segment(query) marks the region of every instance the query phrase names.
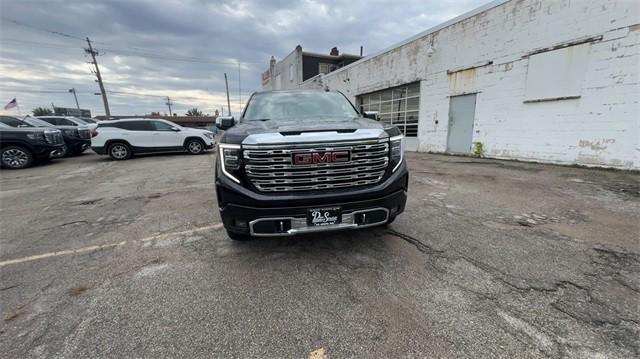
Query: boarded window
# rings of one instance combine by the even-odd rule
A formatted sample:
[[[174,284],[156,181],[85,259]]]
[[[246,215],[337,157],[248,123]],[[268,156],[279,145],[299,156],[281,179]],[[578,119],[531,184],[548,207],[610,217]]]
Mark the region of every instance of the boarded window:
[[[525,95],[525,102],[531,102],[566,99],[579,98],[581,94],[581,88],[588,61],[588,57],[590,44],[582,44],[532,55],[529,58]]]

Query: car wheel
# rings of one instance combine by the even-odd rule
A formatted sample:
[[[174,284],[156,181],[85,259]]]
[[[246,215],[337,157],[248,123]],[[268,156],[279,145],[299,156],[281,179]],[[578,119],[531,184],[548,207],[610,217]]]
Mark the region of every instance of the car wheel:
[[[197,155],[203,153],[204,149],[204,143],[200,140],[195,139],[191,139],[187,141],[186,146],[187,151],[191,154]]]
[[[110,157],[114,160],[126,160],[132,157],[132,152],[130,148],[127,144],[118,142],[113,144],[109,145],[108,149],[108,153]]]
[[[235,232],[227,231],[227,233],[230,239],[237,241],[247,241],[252,239],[252,237],[248,235]]]
[[[0,156],[2,167],[14,169],[20,169],[29,167],[33,162],[34,158],[30,151],[26,148],[19,146],[7,146],[0,151]]]

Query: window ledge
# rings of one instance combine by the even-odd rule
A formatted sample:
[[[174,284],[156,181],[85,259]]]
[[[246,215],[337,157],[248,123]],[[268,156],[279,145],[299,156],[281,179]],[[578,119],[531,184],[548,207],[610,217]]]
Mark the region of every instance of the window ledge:
[[[568,96],[549,98],[538,99],[526,100],[522,102],[525,103],[535,103],[544,102],[555,101],[568,100],[577,99],[581,98],[580,94],[575,96]]]

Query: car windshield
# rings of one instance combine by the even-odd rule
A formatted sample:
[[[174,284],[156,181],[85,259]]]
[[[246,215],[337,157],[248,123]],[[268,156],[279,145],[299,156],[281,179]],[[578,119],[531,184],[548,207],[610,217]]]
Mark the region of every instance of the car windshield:
[[[1,116],[0,119],[0,123],[2,123],[10,127],[30,127],[32,126],[24,122],[17,118],[8,116]]]
[[[334,92],[307,91],[309,92],[277,92],[257,93],[251,98],[242,121],[286,120],[284,121],[316,120],[319,118],[357,118],[358,114],[351,104],[341,93]]]
[[[30,116],[23,118],[23,122],[24,122],[32,126],[39,127],[53,127],[53,125],[45,121],[32,117],[28,117]]]

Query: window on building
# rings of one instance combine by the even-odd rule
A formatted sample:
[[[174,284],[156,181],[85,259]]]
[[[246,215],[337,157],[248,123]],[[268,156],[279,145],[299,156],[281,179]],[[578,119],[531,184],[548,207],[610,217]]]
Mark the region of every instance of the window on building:
[[[324,74],[325,74],[329,73],[331,68],[331,64],[325,63],[320,63],[319,66],[319,73]]]
[[[531,55],[529,59],[526,83],[525,98],[525,102],[532,102],[580,98],[583,79],[586,72],[588,61],[588,56],[590,44],[581,44],[559,49]]]
[[[290,64],[289,67],[289,76],[290,82],[293,82],[295,77],[294,68],[293,64]]]
[[[408,137],[417,137],[419,104],[419,82],[414,83],[358,96],[358,102],[363,111],[377,111],[381,122],[396,126]]]

